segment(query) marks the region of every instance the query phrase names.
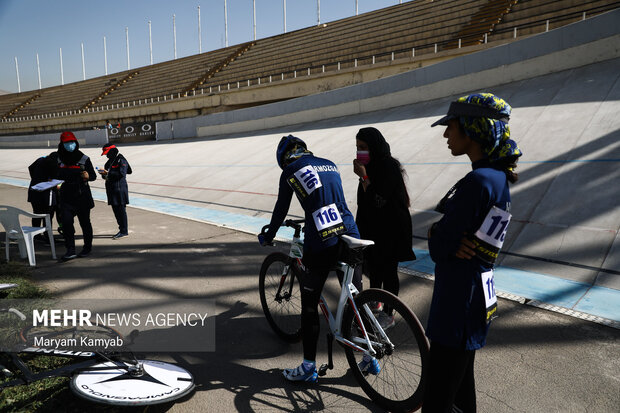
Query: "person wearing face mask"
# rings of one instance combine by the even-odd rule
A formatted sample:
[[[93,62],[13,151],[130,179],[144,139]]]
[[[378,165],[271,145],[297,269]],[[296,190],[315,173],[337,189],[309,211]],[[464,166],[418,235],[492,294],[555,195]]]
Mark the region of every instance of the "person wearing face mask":
[[[88,182],[96,180],[96,175],[90,158],[79,150],[79,143],[73,132],[67,131],[61,134],[57,152],[51,153],[48,157],[50,164],[54,169],[54,177],[64,181],[60,187],[59,195],[60,201],[59,213],[62,224],[66,250],[65,254],[61,257],[61,261],[67,261],[79,257],[85,257],[89,255],[92,249],[93,231],[90,219],[90,210],[95,206]],[[76,255],[74,219],[77,216],[83,234],[84,246],[80,253]]]
[[[128,223],[127,219],[126,206],[129,202],[128,189],[126,175],[132,173],[131,167],[125,158],[114,144],[108,143],[103,146],[101,156],[107,156],[108,160],[103,169],[98,171],[105,180],[105,184],[108,203],[112,208],[120,231],[111,238],[116,239],[128,236]]]
[[[370,288],[382,288],[396,295],[399,293],[398,262],[414,260],[415,256],[412,249],[412,225],[409,211],[410,201],[404,179],[405,173],[399,161],[391,156],[390,147],[379,130],[371,126],[359,130],[356,136],[357,157],[353,162],[354,173],[360,177],[357,194],[358,207],[356,221],[362,238],[373,240],[375,245],[364,249],[364,273],[370,278]],[[384,329],[393,326],[394,320],[391,308],[383,308],[382,303],[374,303],[374,310],[378,313],[377,318]]]

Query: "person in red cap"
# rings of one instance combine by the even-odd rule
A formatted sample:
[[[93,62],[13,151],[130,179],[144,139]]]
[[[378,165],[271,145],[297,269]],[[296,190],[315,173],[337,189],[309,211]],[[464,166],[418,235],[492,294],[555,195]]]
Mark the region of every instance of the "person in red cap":
[[[128,223],[127,219],[126,206],[129,202],[128,187],[125,175],[133,173],[131,167],[125,158],[114,144],[108,143],[103,146],[101,156],[107,156],[108,160],[103,169],[98,171],[105,180],[105,184],[108,203],[112,208],[119,227],[119,232],[111,238],[117,239],[128,236]]]
[[[85,257],[89,255],[92,249],[93,231],[90,219],[90,210],[95,206],[88,182],[96,180],[96,175],[90,158],[79,150],[79,143],[73,132],[67,131],[61,134],[57,151],[49,154],[50,164],[55,168],[54,177],[63,181],[59,193],[60,202],[59,213],[62,224],[66,250],[65,254],[61,257],[61,261],[67,261],[79,257]],[[84,245],[80,253],[76,255],[74,220],[76,215],[83,233]]]

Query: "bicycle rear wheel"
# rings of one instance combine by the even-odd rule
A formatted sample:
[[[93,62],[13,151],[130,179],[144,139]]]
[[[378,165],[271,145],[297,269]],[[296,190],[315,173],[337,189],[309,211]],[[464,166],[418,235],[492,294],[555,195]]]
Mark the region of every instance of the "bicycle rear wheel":
[[[368,289],[359,294],[355,300],[362,321],[371,341],[373,348],[377,353],[376,357],[382,370],[376,375],[363,373],[357,365],[362,361],[363,353],[345,346],[346,357],[357,381],[368,396],[379,405],[393,412],[417,410],[421,405],[423,394],[423,384],[429,349],[429,345],[420,322],[412,311],[399,299],[387,291],[376,289]],[[394,325],[384,331],[390,341],[388,342],[373,323],[374,317],[369,306],[372,301],[381,302],[394,309]],[[363,348],[368,348],[352,306],[348,306],[343,317],[343,336]]]
[[[74,375],[70,382],[70,388],[77,395],[88,400],[113,405],[130,406],[149,405],[169,402],[180,398],[190,393],[194,388],[193,376],[186,370],[174,364],[151,360],[136,360],[141,364],[142,370],[131,370],[136,364],[132,362],[115,360],[94,365]]]
[[[292,268],[293,263],[289,256],[279,252],[267,256],[262,265],[259,278],[259,289],[261,304],[267,321],[276,334],[288,342],[298,342],[301,338],[301,295],[299,285],[299,281]]]

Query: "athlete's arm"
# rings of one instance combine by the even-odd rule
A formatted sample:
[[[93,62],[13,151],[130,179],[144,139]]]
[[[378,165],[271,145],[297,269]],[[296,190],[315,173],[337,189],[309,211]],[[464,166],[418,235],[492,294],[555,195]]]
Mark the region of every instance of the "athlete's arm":
[[[269,229],[264,236],[265,241],[269,243],[272,241],[287,215],[289,210],[293,192],[292,188],[289,186],[283,173],[280,179],[278,198],[274,207],[271,220],[269,225]]]
[[[470,250],[470,245],[462,240],[472,233],[480,211],[485,210],[489,197],[485,187],[474,179],[466,179],[446,205],[446,211],[441,220],[434,224],[429,232],[429,250],[431,257],[435,262],[455,257],[468,259],[474,255]]]

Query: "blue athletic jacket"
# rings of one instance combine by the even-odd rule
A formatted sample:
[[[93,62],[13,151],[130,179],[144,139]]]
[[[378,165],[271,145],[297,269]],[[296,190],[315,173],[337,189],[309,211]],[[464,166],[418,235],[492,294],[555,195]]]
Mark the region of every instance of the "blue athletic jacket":
[[[510,211],[510,195],[507,178],[503,171],[492,168],[487,159],[472,163],[473,171],[467,174],[455,187],[454,192],[446,201],[443,208],[444,216],[432,227],[428,243],[431,257],[436,264],[434,287],[426,333],[431,340],[447,346],[470,350],[478,349],[485,345],[489,326],[486,320],[484,292],[480,274],[490,270],[492,266],[475,257],[470,260],[456,258],[454,255],[464,235],[472,235],[480,228],[489,210],[494,206],[506,211]]]
[[[359,233],[353,216],[347,206],[344,195],[340,175],[335,164],[327,159],[319,158],[312,155],[304,155],[284,168],[280,177],[278,197],[265,238],[268,242],[274,238],[278,229],[283,222],[288,212],[293,193],[295,193],[305,212],[305,225],[304,250],[314,252],[320,251],[337,243],[337,235],[346,234],[359,239]]]

